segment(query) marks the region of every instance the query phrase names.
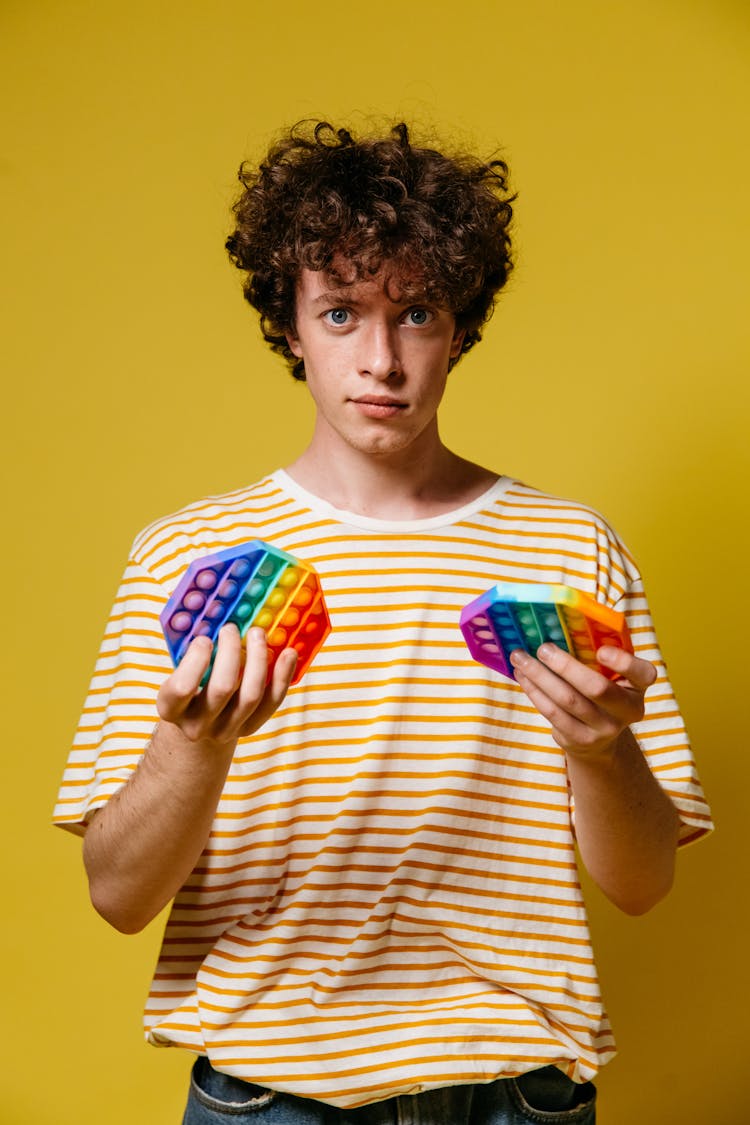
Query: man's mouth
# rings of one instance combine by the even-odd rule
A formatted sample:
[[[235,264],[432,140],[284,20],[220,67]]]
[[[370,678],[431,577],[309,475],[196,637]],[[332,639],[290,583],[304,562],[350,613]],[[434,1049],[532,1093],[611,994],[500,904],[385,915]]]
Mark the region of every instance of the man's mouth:
[[[362,413],[369,417],[378,418],[385,418],[394,416],[406,408],[407,404],[389,396],[365,395],[350,400]]]

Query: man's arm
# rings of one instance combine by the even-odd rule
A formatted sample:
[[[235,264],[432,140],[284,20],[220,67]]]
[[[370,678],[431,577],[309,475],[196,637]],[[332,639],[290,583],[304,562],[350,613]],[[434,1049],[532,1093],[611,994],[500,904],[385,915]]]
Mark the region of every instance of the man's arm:
[[[212,643],[203,637],[194,639],[180,665],[161,687],[156,705],[161,720],[133,776],[92,819],[84,840],[84,858],[92,901],[98,912],[117,929],[127,933],[138,932],[171,900],[190,874],[206,844],[238,739],[256,731],[283,701],[294,671],[297,654],[287,649],[277,660],[271,681],[267,686],[267,645],[262,629],[250,629],[245,651],[235,625],[220,630],[214,667],[203,691],[199,686],[211,659]]]
[[[614,683],[553,645],[542,645],[536,659],[518,650],[511,657],[519,684],[540,712],[551,723],[555,740],[566,751],[568,772],[575,804],[576,834],[581,856],[589,873],[612,902],[629,914],[643,914],[665,896],[672,885],[679,826],[677,810],[652,773],[629,726],[644,716],[644,694],[657,675],[652,664],[614,647],[603,647],[597,654],[599,661],[620,675]]]

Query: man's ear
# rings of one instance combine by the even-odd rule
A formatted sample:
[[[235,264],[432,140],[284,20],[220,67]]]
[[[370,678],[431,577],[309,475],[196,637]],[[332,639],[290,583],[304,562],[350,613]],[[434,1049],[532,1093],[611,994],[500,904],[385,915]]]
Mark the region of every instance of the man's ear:
[[[455,332],[451,343],[450,356],[451,359],[457,359],[461,352],[466,332],[466,328],[457,328]]]
[[[303,354],[301,344],[299,338],[294,333],[293,327],[291,328],[284,333],[290,350],[297,358],[303,358]]]

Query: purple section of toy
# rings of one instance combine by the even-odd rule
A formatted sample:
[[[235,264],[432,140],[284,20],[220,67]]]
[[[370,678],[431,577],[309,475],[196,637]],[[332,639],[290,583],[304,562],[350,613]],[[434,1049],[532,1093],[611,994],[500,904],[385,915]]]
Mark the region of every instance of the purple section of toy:
[[[493,627],[489,614],[490,608],[493,604],[493,589],[469,604],[461,614],[460,627],[472,657],[477,661],[493,669],[510,678],[514,676],[509,660],[510,649],[506,651]],[[513,647],[521,647],[520,639]]]

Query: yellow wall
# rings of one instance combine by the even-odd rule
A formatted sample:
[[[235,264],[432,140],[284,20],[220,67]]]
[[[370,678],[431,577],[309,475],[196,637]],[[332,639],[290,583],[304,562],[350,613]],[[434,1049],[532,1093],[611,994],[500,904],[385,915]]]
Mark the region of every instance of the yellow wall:
[[[208,492],[236,488],[289,459],[304,440],[311,419],[304,392],[264,348],[222,248],[237,164],[280,126],[303,116],[371,113],[425,120],[488,155],[500,144],[513,167],[518,190],[518,269],[483,343],[452,375],[443,433],[461,451],[537,485],[586,500],[607,513],[645,569],[654,611],[719,826],[713,839],[682,854],[676,891],[651,916],[629,920],[590,894],[602,978],[622,1052],[600,1081],[603,1125],[673,1121],[735,1125],[746,1112],[747,852],[743,812],[750,779],[744,726],[747,538],[748,356],[748,6],[740,0],[527,0],[523,3],[380,0],[379,4],[201,0],[6,0],[0,11],[1,245],[10,258],[2,325],[6,605],[4,781],[3,1066],[0,1125],[166,1125],[180,1120],[188,1057],[142,1045],[139,1013],[159,939],[159,925],[135,939],[111,933],[87,905],[76,840],[48,827],[50,810],[109,605],[132,537],[148,521]]]

